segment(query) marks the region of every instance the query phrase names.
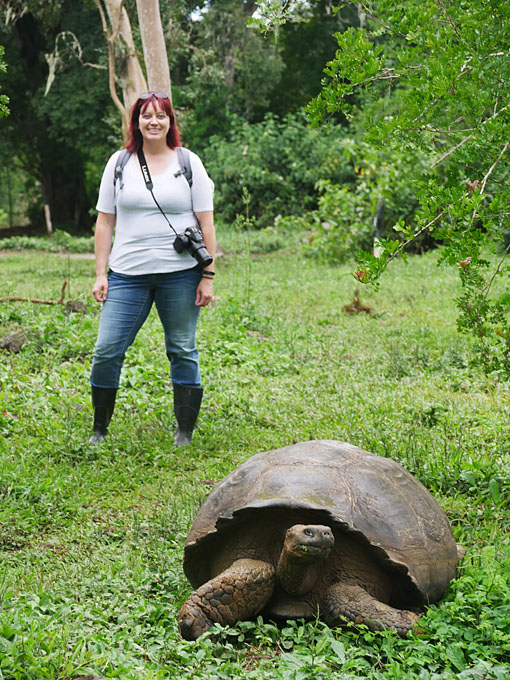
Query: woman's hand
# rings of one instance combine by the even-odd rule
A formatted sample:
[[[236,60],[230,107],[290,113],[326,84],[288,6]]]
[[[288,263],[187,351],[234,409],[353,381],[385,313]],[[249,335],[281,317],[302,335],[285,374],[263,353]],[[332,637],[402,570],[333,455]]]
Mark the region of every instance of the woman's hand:
[[[93,295],[96,301],[100,302],[104,302],[107,296],[108,290],[108,280],[106,275],[99,275],[96,279],[93,289]]]
[[[213,294],[213,283],[211,279],[207,278],[202,278],[197,288],[197,292],[195,304],[203,307],[207,306],[210,302],[212,298]]]
[[[94,244],[95,249],[96,269],[96,279],[92,293],[97,302],[104,302],[107,296],[108,290],[108,280],[106,275],[115,222],[115,214],[98,212],[96,224]]]

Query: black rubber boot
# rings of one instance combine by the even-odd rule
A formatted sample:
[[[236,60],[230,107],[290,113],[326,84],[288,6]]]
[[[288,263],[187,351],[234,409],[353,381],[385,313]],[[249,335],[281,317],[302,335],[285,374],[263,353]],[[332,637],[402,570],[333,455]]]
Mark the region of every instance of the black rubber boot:
[[[174,397],[174,412],[178,425],[174,440],[175,446],[191,445],[192,434],[199,414],[203,392],[203,388],[193,388],[175,384],[173,385]]]
[[[115,401],[117,392],[117,388],[100,388],[92,386],[92,401],[94,409],[94,414],[93,433],[89,440],[88,444],[96,444],[105,440],[108,428],[114,409]]]

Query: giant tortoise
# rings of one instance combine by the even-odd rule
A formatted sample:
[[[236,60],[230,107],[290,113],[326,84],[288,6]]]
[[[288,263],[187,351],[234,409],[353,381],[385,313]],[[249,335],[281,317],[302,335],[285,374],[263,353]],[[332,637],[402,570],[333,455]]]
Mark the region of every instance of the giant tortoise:
[[[462,549],[457,546],[445,514],[426,488],[399,464],[342,441],[310,441],[255,455],[221,481],[204,502],[187,536],[184,554],[184,571],[195,590],[180,609],[179,628],[184,639],[195,640],[214,624],[231,625],[259,614],[274,620],[318,617],[331,626],[337,626],[346,620],[366,624],[371,630],[394,629],[402,636],[413,628],[423,607],[438,600],[454,576]]]

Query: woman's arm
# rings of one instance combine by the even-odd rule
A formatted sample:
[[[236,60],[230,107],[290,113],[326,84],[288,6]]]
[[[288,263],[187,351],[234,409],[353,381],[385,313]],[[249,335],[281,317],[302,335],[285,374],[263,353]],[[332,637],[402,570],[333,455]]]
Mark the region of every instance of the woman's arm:
[[[201,227],[204,243],[208,251],[213,258],[213,262],[204,269],[207,271],[214,271],[215,265],[214,261],[216,250],[216,240],[213,216],[213,211],[195,213]],[[202,278],[197,288],[196,305],[201,306],[206,306],[211,301],[213,293],[213,283],[212,278]]]
[[[117,215],[108,213],[98,212],[96,224],[94,244],[96,263],[96,280],[93,289],[93,296],[99,302],[103,302],[106,298],[108,290],[108,283],[106,270],[111,247],[116,216]]]

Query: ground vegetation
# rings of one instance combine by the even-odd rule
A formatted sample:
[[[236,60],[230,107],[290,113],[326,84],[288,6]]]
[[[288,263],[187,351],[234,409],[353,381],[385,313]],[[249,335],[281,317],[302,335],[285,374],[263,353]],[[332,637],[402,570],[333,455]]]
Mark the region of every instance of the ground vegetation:
[[[57,300],[67,278],[66,297],[83,302],[83,308],[10,301],[0,303],[0,339],[20,334],[24,340],[1,349],[0,388],[0,677],[4,680],[61,680],[96,677],[142,680],[170,678],[350,678],[446,680],[473,679],[503,680],[510,673],[510,518],[507,500],[510,491],[508,386],[470,366],[472,342],[455,331],[458,280],[452,268],[436,266],[436,253],[409,256],[409,265],[397,260],[376,289],[357,290],[350,264],[332,265],[297,253],[307,233],[295,231],[278,246],[279,233],[270,229],[255,232],[219,228],[225,254],[220,263],[215,302],[200,318],[199,339],[205,384],[204,406],[192,448],[184,454],[172,448],[173,423],[167,363],[156,315],[150,317],[127,356],[116,413],[105,447],[86,446],[91,420],[87,381],[99,310],[88,295],[94,276],[93,259],[62,254],[3,251],[1,295]],[[216,635],[191,644],[179,639],[175,615],[191,591],[180,566],[185,536],[197,509],[215,483],[253,453],[313,438],[341,439],[399,461],[433,493],[448,515],[457,541],[468,549],[457,576],[440,603],[428,608],[420,623],[420,632],[407,638],[350,627],[331,631],[319,623],[297,621],[280,627],[258,620],[215,631]]]

